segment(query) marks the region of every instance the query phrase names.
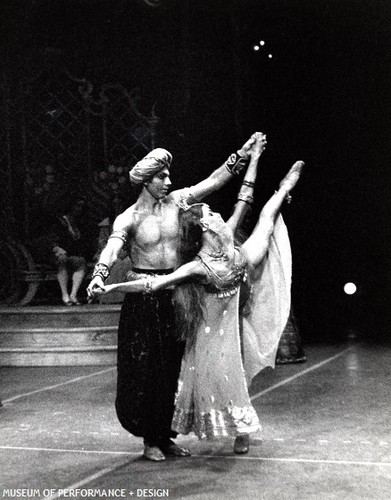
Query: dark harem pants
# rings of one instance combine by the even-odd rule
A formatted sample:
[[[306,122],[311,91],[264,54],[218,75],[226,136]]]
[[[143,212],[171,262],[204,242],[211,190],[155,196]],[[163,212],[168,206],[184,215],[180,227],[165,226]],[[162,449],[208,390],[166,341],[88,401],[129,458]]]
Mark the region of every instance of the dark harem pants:
[[[126,294],[121,312],[118,335],[118,359],[117,368],[118,374],[117,385],[116,408],[118,418],[122,426],[133,435],[141,437],[150,444],[163,442],[176,435],[171,429],[171,424],[184,344],[176,339],[174,323],[174,313],[172,301],[172,290],[165,290],[151,294]]]

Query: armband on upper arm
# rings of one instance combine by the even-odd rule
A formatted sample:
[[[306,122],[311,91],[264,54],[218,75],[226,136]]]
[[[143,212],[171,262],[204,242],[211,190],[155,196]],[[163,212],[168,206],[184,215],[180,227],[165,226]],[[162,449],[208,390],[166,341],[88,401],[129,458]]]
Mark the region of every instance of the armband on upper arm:
[[[110,234],[109,239],[113,238],[117,238],[121,240],[122,240],[126,245],[128,236],[127,232],[121,230],[118,230],[114,231]]]

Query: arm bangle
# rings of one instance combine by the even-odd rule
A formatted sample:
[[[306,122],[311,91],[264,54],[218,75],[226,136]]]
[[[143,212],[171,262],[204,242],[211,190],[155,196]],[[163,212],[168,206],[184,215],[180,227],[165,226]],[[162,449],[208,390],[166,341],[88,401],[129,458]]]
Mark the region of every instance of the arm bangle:
[[[146,294],[150,294],[153,292],[152,287],[152,276],[149,275],[144,278],[143,277],[144,283],[144,293]]]
[[[125,231],[117,230],[118,231],[114,231],[110,234],[109,239],[112,238],[116,238],[121,239],[126,245],[127,239],[127,234]]]
[[[243,156],[238,152],[236,153],[231,154],[224,164],[226,168],[231,175],[238,175],[245,165],[247,160],[247,158]]]
[[[243,180],[242,185],[254,188],[255,186],[255,182],[254,182]]]
[[[243,193],[239,193],[237,199],[239,200],[237,201],[242,201],[250,205],[254,202],[254,200],[253,196],[244,194]]]
[[[105,264],[101,263],[97,263],[94,268],[92,276],[92,279],[97,276],[100,276],[104,282],[107,279],[110,274],[110,270],[108,266]]]

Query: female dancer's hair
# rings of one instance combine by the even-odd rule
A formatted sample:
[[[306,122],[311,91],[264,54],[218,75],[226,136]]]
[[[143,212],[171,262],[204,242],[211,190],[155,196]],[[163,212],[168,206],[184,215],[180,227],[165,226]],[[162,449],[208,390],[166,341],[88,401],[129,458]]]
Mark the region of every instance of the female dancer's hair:
[[[191,261],[194,259],[200,250],[202,245],[202,229],[200,221],[203,215],[202,209],[202,205],[196,204],[198,205],[191,205],[185,209],[180,208],[179,213],[179,227],[180,235],[179,250],[178,254],[179,258],[179,266]]]
[[[202,289],[203,285],[192,282],[185,282],[175,288],[173,296],[176,314],[177,330],[182,340],[186,340],[188,347],[194,342],[196,332],[203,319],[203,310],[204,306]],[[202,229],[200,221],[203,214],[201,205],[195,205],[179,211],[179,223],[180,239],[178,253],[178,267],[195,259],[202,246]]]

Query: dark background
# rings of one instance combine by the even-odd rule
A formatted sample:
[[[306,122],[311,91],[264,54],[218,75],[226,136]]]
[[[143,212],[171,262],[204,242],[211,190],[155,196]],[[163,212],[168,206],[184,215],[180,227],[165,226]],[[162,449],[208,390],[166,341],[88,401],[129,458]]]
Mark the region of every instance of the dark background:
[[[294,161],[301,159],[306,162],[306,170],[293,196],[292,204],[284,207],[283,213],[290,232],[293,251],[293,303],[304,340],[342,339],[353,332],[370,342],[389,338],[390,256],[390,113],[391,5],[388,0],[198,0],[162,0],[152,7],[141,0],[9,0],[1,2],[2,66],[16,79],[45,56],[52,54],[66,62],[73,74],[87,77],[97,85],[109,82],[119,82],[128,88],[139,87],[143,106],[148,109],[155,104],[159,118],[158,145],[170,150],[174,156],[172,175],[175,188],[202,180],[257,129],[268,134],[268,147],[262,161],[257,190],[256,213]],[[208,200],[226,216],[234,203],[238,184],[234,183]],[[359,291],[350,298],[343,293],[343,286],[348,280],[356,283]],[[252,49],[261,39],[266,42],[257,52]]]

